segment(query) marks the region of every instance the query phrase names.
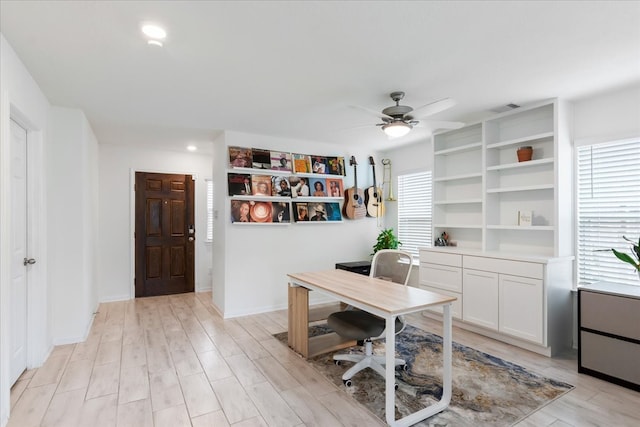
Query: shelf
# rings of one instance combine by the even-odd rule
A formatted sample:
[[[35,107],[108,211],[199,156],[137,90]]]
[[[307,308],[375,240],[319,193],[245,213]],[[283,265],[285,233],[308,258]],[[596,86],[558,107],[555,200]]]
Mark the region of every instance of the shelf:
[[[434,152],[434,155],[438,156],[439,155],[445,155],[456,154],[474,150],[482,148],[482,142],[478,142],[470,144],[459,147],[441,150]]]
[[[532,143],[539,140],[547,139],[554,136],[554,132],[546,132],[524,137],[508,140],[490,144],[488,144],[486,148],[489,149],[502,148],[525,143]]]
[[[459,180],[467,179],[480,178],[482,177],[482,173],[474,173],[472,174],[467,174],[436,178],[432,181],[437,182],[441,182]]]
[[[523,168],[530,167],[547,164],[552,164],[555,160],[552,158],[544,158],[546,159],[541,159],[528,161],[524,162],[520,162],[491,166],[487,167],[487,171],[495,171],[508,169]]]
[[[281,175],[283,176],[288,175],[292,175],[291,171],[278,170],[272,169],[242,168],[244,167],[231,167],[227,169],[229,173],[242,173],[256,175]]]
[[[276,196],[254,195],[235,195],[231,196],[226,196],[233,199],[241,200],[260,201],[288,202],[293,201],[291,197]],[[324,198],[315,198],[318,199],[326,199]]]
[[[460,200],[439,201],[434,201],[434,205],[441,205],[462,204],[482,203],[482,199],[458,199]]]
[[[294,202],[311,202],[332,201],[343,201],[345,197],[327,197],[301,196],[297,196],[299,197],[285,198]]]
[[[287,226],[291,224],[291,222],[243,222],[235,221],[237,222],[232,222],[232,225],[247,226],[279,226]]]
[[[487,225],[487,229],[500,230],[507,230],[530,231],[555,231],[555,226],[529,226],[507,225]]]
[[[540,185],[525,186],[513,187],[507,187],[499,188],[487,189],[487,193],[495,193],[516,192],[523,191],[546,190],[552,190],[555,188],[553,184],[544,184]]]
[[[482,229],[482,225],[466,224],[458,224],[452,223],[454,224],[434,224],[434,228],[441,228],[460,229]]]

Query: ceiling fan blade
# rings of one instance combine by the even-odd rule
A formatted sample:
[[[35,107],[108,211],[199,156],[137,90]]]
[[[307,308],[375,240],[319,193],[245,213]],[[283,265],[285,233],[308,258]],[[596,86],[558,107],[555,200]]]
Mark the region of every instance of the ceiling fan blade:
[[[416,126],[427,128],[431,130],[442,129],[459,129],[465,126],[465,123],[461,122],[445,121],[440,121],[426,120],[421,122]]]
[[[453,99],[445,98],[440,100],[427,104],[417,108],[409,114],[412,117],[417,119],[424,118],[453,107],[456,103]]]
[[[392,117],[380,112],[364,107],[355,105],[354,105],[352,105],[349,107],[361,110],[382,119],[393,119]]]

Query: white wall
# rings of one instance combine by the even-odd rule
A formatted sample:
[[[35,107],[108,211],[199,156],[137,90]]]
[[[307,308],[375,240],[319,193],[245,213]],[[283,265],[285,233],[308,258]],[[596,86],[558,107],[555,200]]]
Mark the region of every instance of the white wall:
[[[217,191],[215,208],[219,214],[216,220],[216,234],[224,233],[223,247],[215,246],[213,256],[217,260],[224,258],[224,272],[217,271],[214,280],[214,304],[225,318],[287,308],[287,273],[329,269],[334,269],[337,262],[369,259],[378,231],[376,218],[345,220],[341,223],[313,223],[281,225],[240,225],[231,223],[229,201],[227,196],[226,171],[228,160],[226,146],[243,146],[289,152],[330,156],[344,156],[347,161],[352,154],[358,161],[358,187],[367,187],[373,184],[372,173],[367,159],[370,154],[379,159],[375,152],[336,145],[316,144],[312,142],[232,132],[226,132],[224,138],[225,147],[217,144],[214,164]],[[344,181],[345,189],[353,185],[353,169],[347,166],[347,176]],[[216,290],[224,286],[223,296]],[[316,296],[312,294],[312,302],[319,302]]]
[[[640,84],[631,86],[574,102],[574,128],[573,137],[575,146],[604,142],[614,141],[640,137]]]
[[[94,255],[94,248],[97,242],[96,217],[94,197],[98,193],[97,168],[97,141],[83,112],[76,109],[53,107],[51,111],[50,132],[50,142],[47,147],[47,192],[50,196],[48,206],[48,221],[56,227],[50,227],[48,236],[49,272],[49,282],[51,291],[53,323],[52,338],[55,345],[77,342],[84,340],[91,324],[93,314],[97,308]]]
[[[164,151],[107,144],[99,144],[99,175],[100,189],[99,194],[98,249],[98,296],[100,301],[126,300],[133,297],[134,254],[133,239],[134,228],[132,223],[134,208],[132,173],[137,171],[150,172],[191,174],[196,177],[195,188],[196,251],[195,287],[197,291],[207,290],[211,288],[211,277],[208,270],[212,267],[211,244],[205,243],[206,218],[206,179],[212,177],[212,164],[211,155],[183,152]]]
[[[48,288],[46,280],[47,265],[46,252],[46,229],[44,185],[42,171],[44,167],[42,154],[47,135],[47,124],[50,104],[26,68],[2,34],[0,34],[0,229],[0,277],[0,425],[5,425],[9,414],[10,399],[9,372],[9,345],[11,334],[11,328],[9,324],[9,300],[10,266],[9,239],[3,237],[9,235],[11,229],[9,173],[10,145],[10,118],[15,117],[28,131],[29,202],[35,212],[28,221],[32,235],[29,239],[30,250],[38,260],[29,274],[29,315],[27,362],[30,367],[40,366],[51,348],[51,339],[48,327],[50,313],[48,308],[49,304]]]

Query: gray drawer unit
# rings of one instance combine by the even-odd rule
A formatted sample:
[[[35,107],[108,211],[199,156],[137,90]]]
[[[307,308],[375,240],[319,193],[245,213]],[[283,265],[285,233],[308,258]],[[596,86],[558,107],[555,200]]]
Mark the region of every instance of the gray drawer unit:
[[[640,315],[640,287],[601,282],[578,288],[578,320],[579,324],[578,345],[578,371],[636,390],[640,391]]]

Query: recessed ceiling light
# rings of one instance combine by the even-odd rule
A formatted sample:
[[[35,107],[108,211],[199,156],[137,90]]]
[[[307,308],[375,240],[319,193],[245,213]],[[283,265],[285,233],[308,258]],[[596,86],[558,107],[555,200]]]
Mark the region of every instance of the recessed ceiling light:
[[[147,36],[153,39],[158,39],[162,40],[162,39],[166,38],[166,31],[162,28],[156,25],[148,24],[142,26],[142,32]]]
[[[188,151],[192,151],[192,152],[197,150],[197,147],[194,145],[190,145],[186,147]]]

